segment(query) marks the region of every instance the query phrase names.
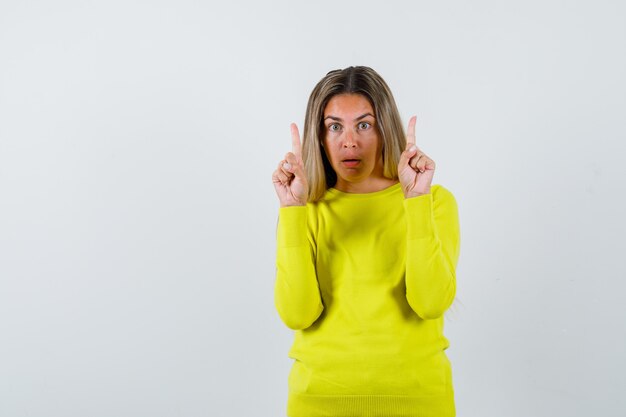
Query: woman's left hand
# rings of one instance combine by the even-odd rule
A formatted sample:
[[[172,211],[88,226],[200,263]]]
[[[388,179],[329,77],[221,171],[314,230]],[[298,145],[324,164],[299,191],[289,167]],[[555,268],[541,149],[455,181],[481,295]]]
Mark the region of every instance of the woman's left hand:
[[[409,122],[407,134],[407,147],[401,155],[398,166],[398,176],[406,199],[430,193],[430,189],[435,170],[435,162],[423,153],[416,145],[415,130],[416,116],[413,116]]]

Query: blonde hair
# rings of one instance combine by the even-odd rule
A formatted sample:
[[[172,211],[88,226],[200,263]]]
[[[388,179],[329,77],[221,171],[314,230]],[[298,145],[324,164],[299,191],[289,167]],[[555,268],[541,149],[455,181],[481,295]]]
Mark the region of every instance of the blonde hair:
[[[367,98],[374,109],[377,131],[382,141],[382,150],[384,171],[383,176],[392,179],[398,178],[397,167],[400,156],[406,146],[406,139],[401,120],[394,98],[387,84],[373,69],[363,66],[352,66],[341,70],[330,71],[325,77],[320,80],[311,93],[307,106],[304,128],[302,156],[309,186],[308,202],[316,202],[323,196],[327,189],[332,187],[336,184],[337,176],[330,164],[322,147],[325,131],[323,127],[323,116],[326,106],[332,97],[341,94],[360,94]]]

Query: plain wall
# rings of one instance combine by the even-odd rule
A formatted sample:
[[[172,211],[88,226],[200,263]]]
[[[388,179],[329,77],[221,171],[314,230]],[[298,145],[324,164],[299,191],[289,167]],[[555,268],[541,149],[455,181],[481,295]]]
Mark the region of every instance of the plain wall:
[[[329,70],[364,64],[377,70],[392,87],[404,121],[417,114],[417,144],[438,163],[434,181],[453,191],[459,203],[462,237],[457,299],[445,319],[459,417],[623,416],[626,411],[625,239],[626,142],[626,5],[618,1],[443,2],[295,1],[231,2],[114,0],[110,1],[0,2],[0,417],[285,416],[292,333],[280,321],[273,305],[275,236],[278,205],[270,173],[290,147],[289,123],[302,125],[306,101],[313,86]]]

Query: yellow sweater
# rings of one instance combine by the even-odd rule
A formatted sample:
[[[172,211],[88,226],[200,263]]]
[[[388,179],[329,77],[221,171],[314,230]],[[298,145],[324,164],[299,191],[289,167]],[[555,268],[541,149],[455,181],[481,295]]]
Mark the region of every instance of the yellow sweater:
[[[460,237],[457,204],[453,195],[441,185],[433,185],[429,194],[405,200],[399,183],[381,191],[364,194],[352,194],[330,189],[319,202],[302,207],[281,207],[277,237],[277,275],[275,285],[275,304],[282,321],[297,332],[289,356],[295,360],[289,377],[289,394],[287,412],[290,417],[350,416],[447,417],[456,415],[450,364],[444,352],[449,343],[443,334],[443,314],[455,297],[456,284],[455,271],[460,245]]]

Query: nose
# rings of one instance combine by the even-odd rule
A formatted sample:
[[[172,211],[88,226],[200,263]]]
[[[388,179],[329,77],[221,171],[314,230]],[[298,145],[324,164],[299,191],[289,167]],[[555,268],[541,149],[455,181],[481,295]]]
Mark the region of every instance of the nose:
[[[345,134],[343,145],[344,148],[355,148],[356,146],[356,142],[354,138],[354,136],[351,130],[349,129],[348,129]]]

